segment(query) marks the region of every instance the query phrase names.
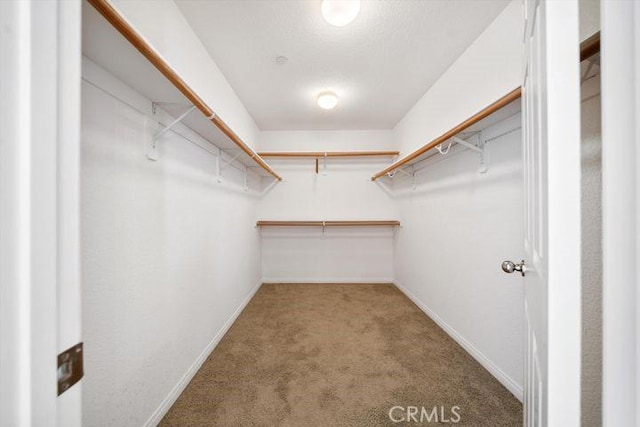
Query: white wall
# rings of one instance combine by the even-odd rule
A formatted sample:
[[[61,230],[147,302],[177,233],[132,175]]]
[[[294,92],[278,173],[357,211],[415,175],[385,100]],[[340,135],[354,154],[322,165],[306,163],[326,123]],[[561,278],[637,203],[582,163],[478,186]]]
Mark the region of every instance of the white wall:
[[[145,143],[159,128],[151,113],[151,102],[127,87],[91,62],[85,60],[82,72],[86,80],[82,85],[82,242],[83,326],[85,349],[85,373],[83,395],[83,424],[89,426],[140,426],[149,420],[154,425],[216,342],[260,281],[259,233],[255,228],[258,197],[227,184],[216,183],[215,157],[171,131],[160,141],[160,159],[156,162],[149,161],[144,154]],[[178,131],[197,143],[199,136],[179,126]],[[230,170],[225,176],[226,181],[240,181]],[[115,94],[136,109],[116,99],[108,93]]]
[[[145,0],[112,0],[111,2],[130,23],[140,33],[183,79],[227,124],[246,143],[251,146],[255,146],[258,129],[254,121],[187,21],[173,0],[156,0],[152,4]]]
[[[327,229],[324,234],[320,228],[293,229],[289,228],[264,228],[262,232],[262,270],[265,281],[288,282],[389,282],[393,280],[393,241],[395,230],[390,228],[339,228]],[[327,159],[325,171],[321,163],[321,174],[315,174],[315,161],[311,159],[291,160],[270,160],[270,164],[283,175],[283,181],[271,190],[260,202],[260,219],[271,220],[329,220],[346,219],[350,220],[397,219],[397,212],[388,194],[369,179],[374,172],[387,166],[393,160],[389,158],[339,159]],[[393,149],[392,131],[270,131],[260,133],[259,146],[262,151],[386,150]]]
[[[398,285],[465,347],[517,396],[521,398],[523,378],[523,285],[518,276],[501,273],[500,264],[504,259],[521,260],[523,248],[523,227],[521,137],[519,130],[489,143],[489,171],[485,174],[478,174],[478,155],[468,151],[434,162],[417,174],[417,191],[412,191],[410,182],[398,182],[393,187],[402,194],[398,200],[399,215],[403,225],[396,239],[395,256],[395,275]],[[395,135],[403,151],[410,151],[441,134],[520,85],[522,23],[521,2],[512,2],[423,97],[396,127]],[[519,118],[515,117],[486,131],[487,135],[519,126]]]

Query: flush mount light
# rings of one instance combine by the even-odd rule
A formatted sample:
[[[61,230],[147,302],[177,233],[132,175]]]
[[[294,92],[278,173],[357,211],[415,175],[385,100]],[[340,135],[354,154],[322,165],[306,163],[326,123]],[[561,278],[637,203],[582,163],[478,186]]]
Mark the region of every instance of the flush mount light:
[[[330,24],[337,27],[341,27],[346,25],[353,21],[358,16],[360,9],[360,0],[322,0],[321,7],[322,14],[325,20]]]
[[[332,109],[336,106],[338,102],[338,98],[336,94],[331,92],[325,92],[318,95],[317,100],[317,104],[322,108],[328,110]]]

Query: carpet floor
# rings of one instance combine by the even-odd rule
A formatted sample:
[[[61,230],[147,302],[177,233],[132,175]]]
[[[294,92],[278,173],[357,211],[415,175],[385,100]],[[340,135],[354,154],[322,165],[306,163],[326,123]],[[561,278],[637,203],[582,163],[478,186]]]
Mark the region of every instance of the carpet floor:
[[[510,392],[393,285],[377,284],[264,284],[206,361],[163,420],[160,426],[328,426],[450,425],[459,418],[458,426],[522,426],[522,405]]]

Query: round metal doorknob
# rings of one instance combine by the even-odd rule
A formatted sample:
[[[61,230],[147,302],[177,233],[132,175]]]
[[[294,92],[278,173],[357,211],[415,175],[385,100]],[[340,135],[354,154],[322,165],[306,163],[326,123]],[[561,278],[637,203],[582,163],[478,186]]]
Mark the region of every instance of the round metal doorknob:
[[[517,271],[521,273],[522,276],[525,276],[525,272],[526,270],[525,265],[523,260],[519,263],[515,263],[509,260],[505,260],[507,261],[503,261],[501,265],[502,269],[505,273],[512,273]]]

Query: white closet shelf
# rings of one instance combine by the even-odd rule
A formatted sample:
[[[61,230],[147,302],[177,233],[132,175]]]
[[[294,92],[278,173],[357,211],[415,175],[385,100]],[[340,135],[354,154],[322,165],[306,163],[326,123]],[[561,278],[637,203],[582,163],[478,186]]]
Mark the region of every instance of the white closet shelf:
[[[522,93],[521,87],[516,88],[443,134],[411,153],[395,162],[388,167],[374,175],[370,180],[374,181],[386,175],[393,176],[394,172],[404,167],[408,167],[423,160],[434,150],[442,151],[441,145],[451,140],[466,145],[470,148],[480,150],[480,147],[473,147],[464,141],[465,137],[478,132],[516,113],[521,109],[520,100]],[[580,62],[600,52],[600,33],[598,32],[582,42],[580,46]]]
[[[329,220],[328,221],[314,220],[305,221],[297,220],[292,221],[286,220],[262,220],[257,222],[257,227],[396,227],[400,226],[400,221],[394,220]]]
[[[434,150],[442,144],[456,137],[462,137],[463,131],[472,132],[477,132],[511,116],[520,110],[521,87],[518,87],[464,121],[430,142],[404,157],[398,160],[388,167],[374,175],[370,180],[374,181],[403,167],[409,166],[424,159],[430,151]]]
[[[107,0],[87,0],[103,18],[89,8],[83,8],[84,20],[92,24],[83,28],[83,54],[148,99],[174,117],[180,117],[189,107],[194,106],[200,113],[187,114],[180,122],[199,134],[205,139],[245,166],[256,169],[260,175],[271,176],[280,182],[282,178],[249,146],[228,125],[183,79],[151,45],[129,23]]]

